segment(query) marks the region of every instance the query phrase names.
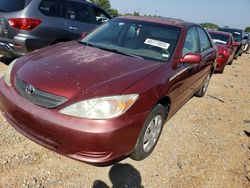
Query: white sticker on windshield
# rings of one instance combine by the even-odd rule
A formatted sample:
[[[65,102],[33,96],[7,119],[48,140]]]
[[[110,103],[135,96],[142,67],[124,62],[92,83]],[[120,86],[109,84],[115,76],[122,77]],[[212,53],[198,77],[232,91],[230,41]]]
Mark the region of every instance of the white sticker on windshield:
[[[153,46],[159,47],[163,49],[167,49],[166,50],[169,48],[170,44],[168,43],[156,40],[147,38],[144,43],[145,44],[147,44]]]
[[[227,42],[217,39],[213,39],[213,42],[216,43],[227,44]]]
[[[233,32],[236,34],[241,35],[241,33],[237,32]]]

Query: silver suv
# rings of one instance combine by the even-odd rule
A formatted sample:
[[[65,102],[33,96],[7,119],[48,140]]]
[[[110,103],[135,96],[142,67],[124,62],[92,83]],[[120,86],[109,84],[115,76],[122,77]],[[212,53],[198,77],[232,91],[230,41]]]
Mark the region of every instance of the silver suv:
[[[0,0],[0,55],[10,58],[21,56],[29,52],[42,47],[60,42],[68,41],[78,39],[83,32],[87,32],[91,30],[101,23],[108,21],[111,17],[109,14],[99,7],[84,0],[7,0]]]

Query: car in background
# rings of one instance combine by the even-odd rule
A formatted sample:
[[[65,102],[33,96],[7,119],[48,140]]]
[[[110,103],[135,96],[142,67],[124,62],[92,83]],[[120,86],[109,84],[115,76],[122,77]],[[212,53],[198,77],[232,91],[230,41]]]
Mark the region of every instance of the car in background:
[[[235,41],[239,43],[240,43],[240,47],[239,45],[236,51],[236,54],[234,58],[237,59],[239,55],[240,56],[241,56],[244,50],[243,50],[246,44],[243,40],[243,32],[244,34],[243,30],[239,29],[229,28],[219,28],[218,31],[228,32],[232,34],[234,39],[234,41]]]
[[[245,33],[243,39],[244,40],[246,44],[244,48],[244,52],[248,52],[250,47],[250,33]]]
[[[207,32],[200,26],[196,24],[174,19],[150,17],[118,17],[104,24],[88,34],[81,41],[73,41],[43,48],[13,61],[9,66],[4,76],[0,81],[0,108],[6,118],[18,131],[32,140],[50,149],[75,159],[96,165],[106,165],[111,164],[128,156],[136,160],[143,160],[151,154],[155,147],[160,136],[165,121],[169,119],[194,95],[201,97],[205,95],[212,75],[215,68],[216,50]]]
[[[215,72],[223,73],[224,69],[227,64],[232,64],[237,48],[240,44],[239,43],[234,41],[232,34],[227,32],[215,31],[209,30],[208,32],[210,35],[217,48],[217,57],[216,61],[217,63]]]
[[[101,8],[84,0],[7,0],[0,0],[0,54],[10,58],[21,56],[32,51],[46,46],[62,42],[79,39],[82,32],[90,31],[98,25],[109,20],[111,16]]]

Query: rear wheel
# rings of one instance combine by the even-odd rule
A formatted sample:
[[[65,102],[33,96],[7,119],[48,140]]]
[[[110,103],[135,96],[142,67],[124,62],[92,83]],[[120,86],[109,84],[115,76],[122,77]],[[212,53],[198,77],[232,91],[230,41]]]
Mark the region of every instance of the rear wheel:
[[[142,160],[149,156],[153,151],[159,139],[166,117],[166,113],[163,106],[159,104],[155,106],[146,119],[143,127],[140,134],[135,148],[133,152],[130,156],[130,158],[131,158],[138,161]]]
[[[205,95],[208,88],[211,77],[211,74],[209,74],[204,82],[204,83],[202,87],[195,95],[197,97],[203,97]]]

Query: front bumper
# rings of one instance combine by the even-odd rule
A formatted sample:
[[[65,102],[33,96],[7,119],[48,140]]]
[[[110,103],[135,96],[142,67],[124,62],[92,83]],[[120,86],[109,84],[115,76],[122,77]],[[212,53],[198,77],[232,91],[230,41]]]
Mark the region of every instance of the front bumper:
[[[0,108],[7,120],[15,129],[25,136],[37,143],[52,150],[67,156],[71,158],[95,165],[108,165],[129,155],[133,151],[142,126],[147,114],[145,113],[131,117],[125,114],[121,117],[109,120],[90,120],[66,116],[61,114],[56,110],[49,110],[35,105],[20,96],[13,87],[7,87],[2,79],[0,81]]]

